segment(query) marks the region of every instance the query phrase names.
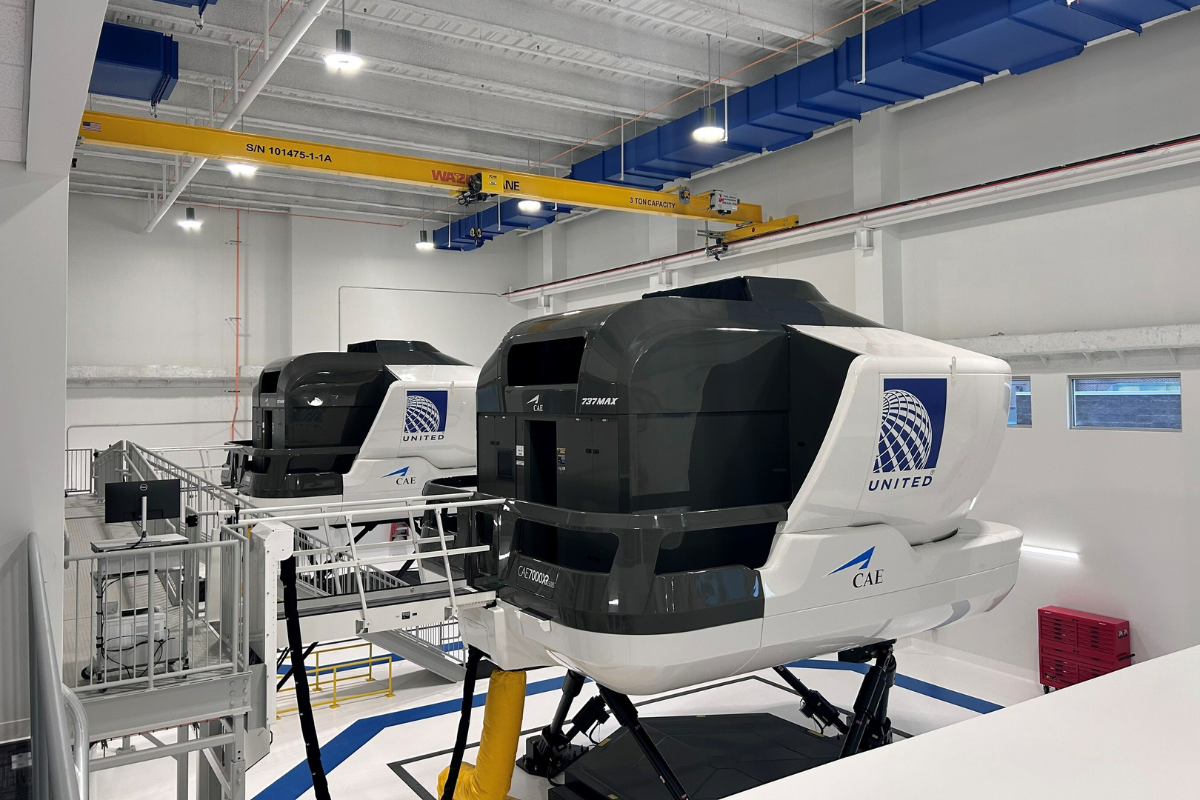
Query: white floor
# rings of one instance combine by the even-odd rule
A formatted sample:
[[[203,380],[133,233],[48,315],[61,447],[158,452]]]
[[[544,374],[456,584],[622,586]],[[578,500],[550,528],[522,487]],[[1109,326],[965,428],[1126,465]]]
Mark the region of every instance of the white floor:
[[[430,755],[453,747],[462,685],[451,685],[404,661],[393,664],[393,698],[379,696],[341,701],[337,709],[317,708],[315,716],[333,797],[360,800],[420,798],[390,767],[388,763],[413,759],[405,768],[431,795],[436,793],[436,777],[449,761],[449,755]],[[955,658],[951,652],[918,642],[897,650],[898,674],[933,686],[895,687],[891,693],[890,714],[895,729],[917,735],[977,716],[972,698],[1007,707],[1041,693],[1032,676],[1024,677]],[[646,716],[679,714],[768,712],[801,723],[797,697],[784,690],[778,676],[767,670],[754,676],[761,679],[720,682],[704,690],[646,704],[639,712]],[[259,800],[290,800],[314,797],[312,790],[297,791],[295,776],[307,777],[297,715],[286,712],[275,725],[272,752],[248,772],[248,798]],[[159,760],[93,774],[92,798],[134,800],[173,797],[177,769],[173,760]],[[538,729],[549,721],[560,696],[557,688],[546,690],[545,683],[556,684],[564,670],[543,669],[529,672],[523,729]],[[798,667],[796,675],[841,708],[852,707],[861,677],[856,672]],[[511,795],[522,800],[544,800],[548,784],[516,770]],[[340,696],[383,687],[379,679],[373,684],[355,682],[339,688]],[[482,708],[473,713],[471,742],[477,741],[482,722]],[[574,708],[596,691],[589,683]],[[941,688],[967,696],[942,698]],[[314,699],[328,699],[328,681],[323,681],[323,694]],[[376,678],[386,678],[386,670],[376,666]],[[293,705],[291,697],[282,697],[280,707]],[[342,661],[356,656],[353,652],[339,654]],[[486,692],[486,682],[480,682],[476,692]],[[168,733],[160,738],[169,742],[174,736]],[[639,704],[652,698],[634,698]]]

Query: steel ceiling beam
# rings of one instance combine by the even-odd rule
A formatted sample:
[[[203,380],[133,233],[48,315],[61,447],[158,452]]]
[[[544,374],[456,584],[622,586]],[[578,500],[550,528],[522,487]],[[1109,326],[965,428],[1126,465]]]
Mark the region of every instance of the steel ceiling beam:
[[[643,113],[641,108],[585,99],[557,92],[535,89],[486,78],[481,79],[441,69],[414,65],[360,52],[366,62],[359,72],[489,96],[496,96],[609,118],[616,116],[633,117]],[[113,4],[108,9],[116,15],[129,14],[133,20],[115,19],[121,23],[140,22],[178,38],[216,46],[237,43],[250,48],[256,47],[263,37],[259,33],[208,22],[198,33],[193,20],[155,10],[138,9]],[[293,60],[316,64],[325,69],[323,57],[330,48],[299,42],[290,55]],[[663,121],[673,118],[667,114],[653,113],[648,118]]]
[[[271,203],[262,201],[243,199],[231,204],[227,197],[189,192],[189,202],[231,210],[238,208],[263,211],[267,213],[287,214],[290,210],[299,209],[349,215],[380,217],[393,221],[404,220],[413,220],[418,217],[407,215],[362,211],[303,203]],[[115,187],[98,184],[74,183],[69,187],[72,194],[110,197],[143,201],[147,199],[147,192],[129,187]],[[132,192],[129,194],[120,194],[121,191]]]
[[[245,116],[240,120],[247,126],[263,130],[307,134],[392,148],[414,150],[449,156],[475,159],[520,167],[528,165],[528,158],[485,153],[445,146],[344,131],[306,124]],[[160,115],[168,114],[190,119],[198,119],[202,116],[189,108],[161,102],[156,108]],[[93,103],[143,111],[144,103],[117,98],[94,96]],[[560,171],[569,171],[570,166],[546,165]]]
[[[761,40],[753,40],[728,33],[728,31],[715,26],[708,26],[674,18],[658,13],[638,8],[616,5],[609,0],[573,0],[573,2],[603,9],[611,14],[628,16],[684,29],[706,36],[710,35],[728,41],[777,52],[780,47],[770,45]]]
[[[452,195],[465,190],[472,175],[481,175],[481,191],[511,198],[524,198],[582,206],[733,223],[761,221],[761,206],[743,203],[735,212],[724,215],[709,211],[702,195],[689,202],[676,193],[649,191],[518,172],[483,169],[474,166],[324,144],[85,111],[79,133],[84,142],[123,148],[172,153],[197,159],[212,158],[377,179],[392,182],[444,188]]]
[[[272,58],[263,62],[258,73],[238,100],[235,93],[236,105],[221,123],[223,129],[231,129],[254,101],[282,63],[297,45],[304,34],[323,11],[329,0],[308,0],[301,13],[288,30]],[[151,232],[204,164],[203,159],[196,159],[179,179],[146,226],[145,232]],[[237,60],[235,51],[234,65],[236,73]]]
[[[259,169],[256,177],[357,189],[368,191],[444,199],[445,191],[408,185],[384,183],[367,179],[350,178],[345,176],[325,177],[288,170],[265,167]],[[85,158],[96,158],[159,166],[174,166],[174,159],[101,148],[91,149],[77,146],[76,155]],[[202,172],[226,173],[225,167],[209,163],[205,165]],[[80,174],[76,169],[71,174]],[[119,173],[104,173],[112,176]],[[261,190],[268,193],[272,190]]]
[[[816,36],[813,31],[767,19],[741,13],[742,4],[738,3],[736,11],[728,7],[714,5],[698,0],[667,0],[668,4],[685,10],[717,16],[731,23],[772,32],[794,40],[807,39],[813,43],[832,48],[836,46],[837,42],[825,36]],[[801,4],[791,3],[790,5],[798,16],[804,12]]]
[[[383,0],[375,5],[394,7],[406,13],[411,13],[485,31],[489,34],[519,40],[515,42],[484,38],[474,33],[428,27],[414,22],[360,12],[347,11],[345,16],[358,20],[466,43],[476,46],[480,45],[571,64],[594,70],[605,70],[640,79],[646,78],[675,86],[693,87],[709,80],[706,72],[678,65],[645,59],[584,44],[451,13],[441,9],[434,10],[394,0]],[[593,60],[542,49],[542,45],[560,48],[590,56]],[[521,44],[530,40],[535,44]],[[330,8],[325,13],[334,13]]]
[[[267,97],[341,109],[347,109],[384,116],[470,130],[479,130],[480,120],[453,116],[416,109],[399,107],[351,97],[346,97],[274,84],[264,88],[262,94]],[[529,140],[552,142],[570,145],[577,144],[582,137],[499,124],[488,121],[488,131]],[[232,85],[228,77],[191,70],[179,70],[179,81],[185,84],[225,89]],[[612,143],[600,142],[596,146],[605,147]]]

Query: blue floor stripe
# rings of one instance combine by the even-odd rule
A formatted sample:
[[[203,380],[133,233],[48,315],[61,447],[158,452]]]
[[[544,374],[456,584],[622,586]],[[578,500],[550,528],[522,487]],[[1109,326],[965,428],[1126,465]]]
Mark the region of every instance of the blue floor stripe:
[[[456,712],[461,709],[462,701],[458,698],[409,709],[404,709],[373,717],[357,720],[327,743],[321,747],[322,764],[328,774],[385,728]],[[306,762],[302,762],[255,796],[254,800],[295,800],[312,787],[312,780]],[[526,696],[561,690],[563,677],[528,683],[526,690]],[[482,707],[486,698],[486,692],[474,694],[473,707]]]
[[[895,677],[895,686],[982,714],[1000,710],[1003,706],[976,697],[897,673]],[[802,668],[849,671],[865,674],[869,666],[865,664],[809,659],[794,662],[786,666],[796,668]]]
[[[457,712],[461,707],[461,699],[454,699],[357,720],[321,747],[322,762],[327,773],[331,772],[385,728]],[[897,673],[895,686],[982,714],[998,710],[1003,706]],[[256,795],[253,800],[296,800],[313,785],[306,761],[302,762]],[[797,668],[849,671],[865,674],[869,665],[825,660],[809,659],[794,662],[786,666]],[[563,677],[528,683],[525,695],[530,696],[561,689]],[[482,707],[486,698],[486,692],[474,694],[473,707]]]

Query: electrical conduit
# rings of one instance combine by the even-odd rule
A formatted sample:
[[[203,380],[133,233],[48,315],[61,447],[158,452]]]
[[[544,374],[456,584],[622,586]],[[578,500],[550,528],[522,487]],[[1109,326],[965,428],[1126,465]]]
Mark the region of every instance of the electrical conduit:
[[[235,107],[225,118],[219,127],[223,130],[231,130],[272,77],[286,58],[294,49],[302,37],[321,14],[330,0],[311,0],[284,37],[275,52],[265,62],[262,69],[251,83]],[[207,158],[196,158],[180,179],[145,228],[146,233],[152,232],[186,188],[207,162]]]

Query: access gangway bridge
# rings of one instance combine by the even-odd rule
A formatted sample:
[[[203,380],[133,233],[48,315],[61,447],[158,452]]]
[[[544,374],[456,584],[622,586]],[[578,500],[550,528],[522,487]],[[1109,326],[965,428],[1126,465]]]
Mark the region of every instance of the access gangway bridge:
[[[488,548],[456,546],[449,519],[465,509],[502,504],[500,499],[474,500],[470,491],[360,502],[321,503],[270,507],[213,482],[212,467],[186,468],[171,460],[188,451],[218,451],[226,448],[145,448],[127,440],[86,457],[68,452],[68,471],[87,469],[86,477],[68,477],[67,552],[64,558],[61,665],[49,624],[39,624],[32,611],[45,606],[43,567],[30,557],[31,663],[35,668],[33,711],[35,768],[50,796],[87,799],[88,773],[168,756],[177,760],[177,796],[204,800],[244,800],[246,769],[269,751],[287,637],[280,582],[280,563],[294,556],[301,639],[308,645],[357,637],[453,682],[464,679],[465,652],[458,634],[457,610],[494,601],[494,593],[471,590],[451,561]],[[137,535],[130,523],[103,524],[104,487],[106,483],[177,479],[181,488],[181,519],[148,521],[147,535],[178,534],[187,540],[169,546],[94,550],[87,543]],[[408,528],[404,540],[361,543],[362,534],[377,525],[397,523]],[[118,740],[124,745],[114,751],[93,752],[90,743]],[[189,778],[188,756],[198,750],[200,769]],[[152,746],[133,750],[129,741],[139,735]],[[69,725],[56,691],[60,691],[74,725]],[[36,534],[30,534],[30,551],[37,551]]]

